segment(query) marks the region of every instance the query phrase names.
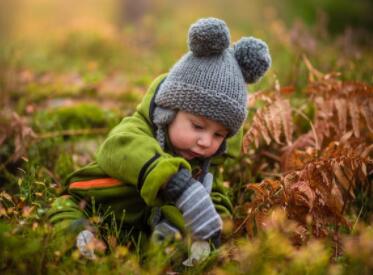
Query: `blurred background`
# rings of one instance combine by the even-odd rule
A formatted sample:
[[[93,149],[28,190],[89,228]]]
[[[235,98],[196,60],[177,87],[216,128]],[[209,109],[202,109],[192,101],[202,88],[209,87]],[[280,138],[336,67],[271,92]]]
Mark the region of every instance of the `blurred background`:
[[[126,82],[131,90],[133,85],[141,88],[159,73],[166,72],[173,63],[187,50],[186,37],[189,25],[201,17],[214,16],[226,21],[231,31],[232,43],[242,36],[256,36],[268,42],[273,58],[273,68],[261,86],[265,86],[277,78],[284,84],[298,85],[304,83],[305,77],[300,55],[305,53],[317,69],[324,72],[342,71],[344,78],[372,82],[372,63],[373,2],[369,0],[306,0],[302,1],[290,0],[277,1],[273,0],[237,0],[233,1],[223,0],[189,1],[155,0],[84,0],[78,1],[66,0],[62,1],[38,0],[14,0],[0,2],[0,59],[2,70],[6,68],[18,73],[16,77],[20,81],[34,80],[35,75],[50,73],[75,73],[76,82],[82,81],[87,84],[95,84],[109,76],[117,75],[117,82]]]
[[[161,73],[165,73],[187,50],[187,35],[189,26],[199,18],[212,16],[224,19],[230,28],[232,44],[243,36],[254,36],[267,41],[272,57],[272,67],[262,81],[249,87],[250,92],[274,88],[276,83],[289,88],[292,94],[299,97],[306,89],[309,72],[304,60],[305,56],[316,69],[324,73],[341,72],[341,79],[373,83],[373,2],[369,0],[281,0],[234,0],[181,0],[177,1],[167,0],[83,0],[79,1],[67,0],[62,1],[38,0],[0,1],[0,105],[3,115],[14,112],[28,119],[33,129],[38,133],[58,130],[105,127],[111,128],[124,115],[132,113],[152,80]]]

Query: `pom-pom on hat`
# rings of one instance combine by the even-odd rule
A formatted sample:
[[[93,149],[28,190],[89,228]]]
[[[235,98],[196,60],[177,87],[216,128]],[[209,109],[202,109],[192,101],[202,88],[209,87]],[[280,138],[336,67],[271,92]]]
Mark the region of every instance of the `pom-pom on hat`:
[[[235,135],[245,120],[247,115],[246,103],[247,99],[246,83],[254,83],[270,68],[271,60],[268,48],[264,41],[250,37],[241,39],[235,46],[230,47],[230,36],[228,28],[223,20],[213,18],[207,18],[199,20],[190,27],[188,38],[189,51],[172,67],[166,79],[162,84],[155,99],[155,103],[164,109],[181,110],[206,117],[223,124],[229,131],[229,136]]]

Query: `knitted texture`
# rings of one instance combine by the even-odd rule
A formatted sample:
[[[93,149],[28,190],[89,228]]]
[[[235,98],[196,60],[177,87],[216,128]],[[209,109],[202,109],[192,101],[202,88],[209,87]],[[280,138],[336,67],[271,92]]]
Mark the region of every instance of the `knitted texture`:
[[[167,201],[174,202],[178,200],[179,198],[191,184],[197,182],[192,176],[190,172],[186,169],[182,167],[179,172],[173,175],[167,184],[166,189],[165,187],[162,191],[162,195]]]
[[[186,190],[183,193],[180,197],[176,202],[176,206],[180,209],[183,215],[184,219],[186,223],[186,227],[190,229],[194,238],[202,240],[208,240],[213,236],[217,236],[221,232],[223,223],[214,206],[209,195],[201,183],[197,181],[193,184]]]
[[[171,109],[167,109],[157,106],[154,111],[153,116],[153,122],[157,127],[156,137],[158,141],[162,148],[165,148],[166,140],[166,131],[167,127],[172,121],[175,117],[176,116],[176,112],[175,111]]]
[[[263,74],[267,71],[271,64],[271,58],[269,54],[267,45],[262,40],[251,37],[244,37],[239,40],[234,46],[234,54],[240,66],[243,73],[244,78],[247,83],[254,83],[258,81]]]
[[[230,40],[230,36],[229,31],[224,21],[214,18],[210,18],[207,20],[200,20],[191,26],[189,32],[188,42],[190,50],[197,56],[204,56],[221,53],[225,49],[229,47]]]
[[[222,221],[216,210],[209,194],[210,190],[206,190],[206,188],[211,189],[210,185],[212,180],[211,175],[204,179],[204,185],[192,178],[190,172],[186,169],[183,168],[173,176],[162,191],[162,196],[167,200],[175,203],[178,209],[182,212],[187,228],[191,231],[194,238],[202,240],[207,240],[213,237],[214,239],[219,238],[222,227]]]
[[[213,174],[209,172],[204,176],[204,178],[202,184],[206,190],[208,194],[211,194],[213,182]]]
[[[240,128],[247,116],[247,94],[246,81],[259,79],[270,66],[269,52],[265,43],[259,40],[244,40],[234,48],[229,48],[229,31],[224,21],[215,18],[199,19],[189,30],[189,51],[173,66],[164,82],[161,86],[154,102],[159,106],[174,110],[181,110],[206,117],[223,124],[229,131],[229,136],[234,135]]]
[[[175,239],[176,235],[181,235],[180,231],[175,227],[169,223],[166,219],[163,219],[156,225],[155,226],[152,233],[151,238],[154,242],[161,242],[167,239],[167,240],[171,240]]]

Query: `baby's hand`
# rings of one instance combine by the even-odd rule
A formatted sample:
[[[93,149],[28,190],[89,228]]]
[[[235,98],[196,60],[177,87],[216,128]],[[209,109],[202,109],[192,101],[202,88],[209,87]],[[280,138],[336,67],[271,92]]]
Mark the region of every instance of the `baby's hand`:
[[[211,194],[213,182],[213,177],[212,173],[209,172],[204,176],[202,184],[206,190],[208,194]]]
[[[88,259],[92,260],[96,259],[96,255],[94,253],[94,249],[95,237],[93,233],[91,231],[87,230],[82,230],[78,235],[76,239],[76,245],[79,250],[80,254],[82,255]]]
[[[204,240],[215,239],[215,236],[219,236],[222,228],[222,220],[217,212],[209,194],[206,189],[210,189],[210,185],[212,174],[209,181],[206,180],[206,187],[200,182],[193,179],[189,171],[183,168],[171,178],[163,192],[164,197],[169,201],[173,202],[183,215],[186,227],[190,230],[194,238],[200,240]]]
[[[172,241],[178,238],[178,236],[182,236],[179,230],[171,224],[165,219],[164,218],[161,222],[156,225],[155,225],[151,238],[155,243],[160,243],[166,240],[171,241]]]

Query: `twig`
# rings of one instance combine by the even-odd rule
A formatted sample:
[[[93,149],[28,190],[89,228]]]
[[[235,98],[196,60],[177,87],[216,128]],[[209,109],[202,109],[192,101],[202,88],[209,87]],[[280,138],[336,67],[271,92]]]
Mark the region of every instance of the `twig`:
[[[363,205],[360,209],[359,213],[355,221],[353,226],[352,227],[351,232],[352,234],[355,230],[355,228],[362,214],[364,207]]]

